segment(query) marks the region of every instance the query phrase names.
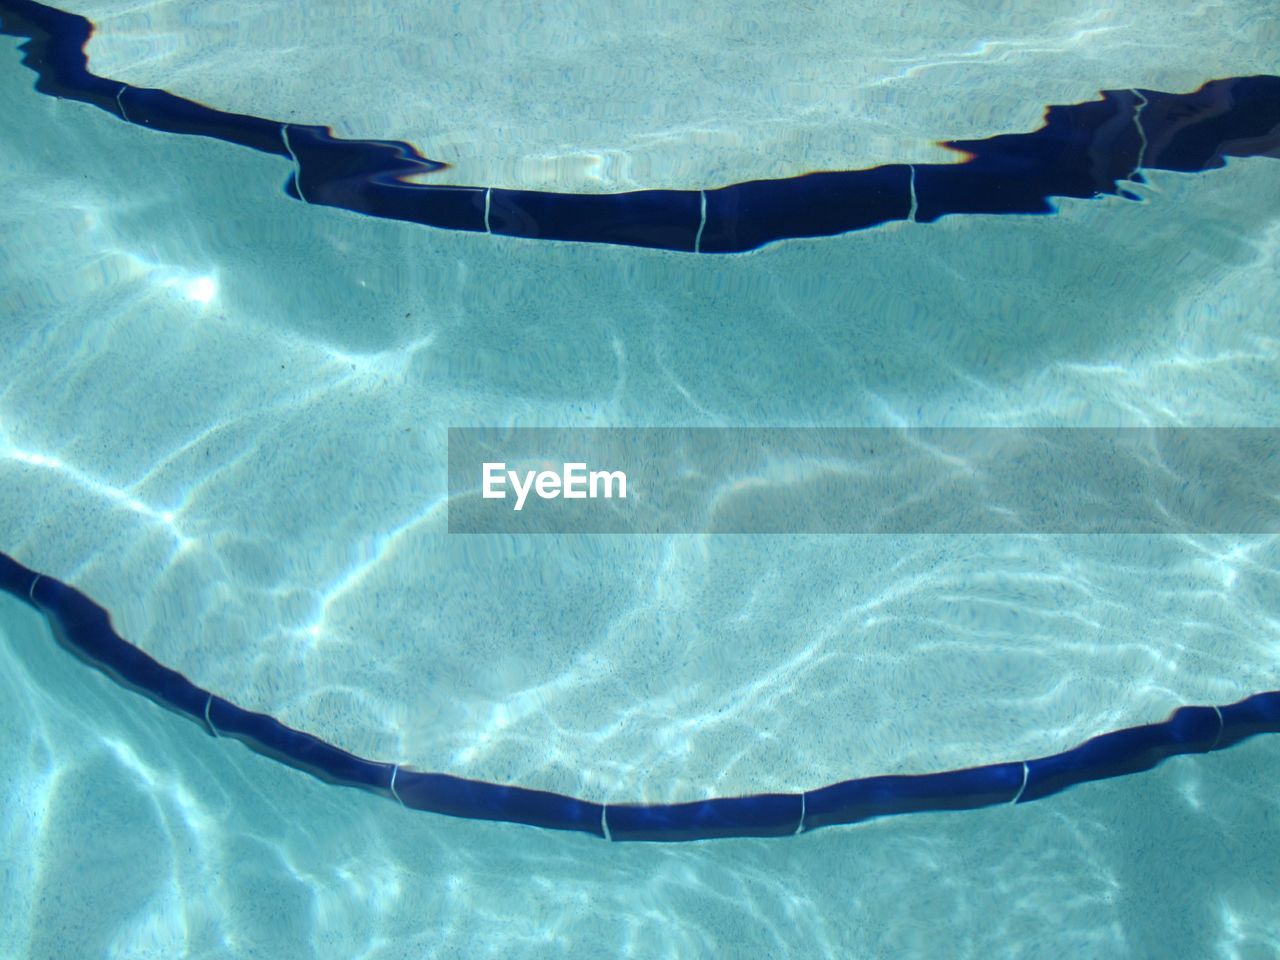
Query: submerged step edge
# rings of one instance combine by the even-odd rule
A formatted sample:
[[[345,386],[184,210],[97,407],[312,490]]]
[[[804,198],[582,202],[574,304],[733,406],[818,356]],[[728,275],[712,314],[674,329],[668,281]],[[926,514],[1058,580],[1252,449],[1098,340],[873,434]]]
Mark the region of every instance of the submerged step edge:
[[[283,189],[288,196],[309,204],[444,229],[534,239],[630,246],[702,254],[741,254],[781,240],[837,236],[895,221],[932,222],[949,215],[1018,215],[1054,213],[1053,198],[1142,200],[1126,183],[1144,183],[1143,169],[1197,173],[1224,167],[1227,157],[1280,157],[1280,76],[1264,75],[1211,79],[1191,93],[1171,93],[1137,88],[1102,91],[1100,100],[1046,107],[1044,125],[1034,131],[941,143],[963,157],[957,163],[887,164],[867,169],[826,171],[691,190],[651,189],[599,195],[424,183],[423,179],[447,167],[403,141],[339,139],[325,126],[297,124],[227,112],[156,89],[139,88],[91,73],[84,48],[94,29],[89,19],[29,0],[0,0],[0,33],[22,37],[23,63],[37,74],[35,90],[51,96],[93,105],[128,123],[171,134],[216,139],[286,159],[294,166]]]
[[[1083,783],[1146,771],[1171,757],[1222,750],[1259,734],[1280,732],[1280,691],[1263,692],[1226,706],[1187,706],[1176,709],[1166,721],[1103,733],[1070,750],[1040,758],[917,775],[874,776],[840,782],[801,793],[714,798],[670,804],[600,804],[550,792],[409,769],[402,765],[365,759],[202,689],[118,635],[106,610],[72,586],[26,567],[0,552],[0,588],[45,615],[55,636],[67,649],[120,684],[193,721],[213,736],[235,738],[256,752],[332,784],[362,788],[394,800],[408,808],[467,819],[502,821],[556,830],[577,831],[608,840],[673,842],[727,838],[791,836],[827,827],[916,812],[955,811],[1038,800]]]

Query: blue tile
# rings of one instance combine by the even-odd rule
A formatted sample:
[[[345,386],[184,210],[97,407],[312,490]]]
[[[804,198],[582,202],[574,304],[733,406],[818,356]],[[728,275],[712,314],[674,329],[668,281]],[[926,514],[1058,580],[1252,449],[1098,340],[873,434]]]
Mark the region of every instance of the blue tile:
[[[208,705],[207,715],[219,736],[228,736],[253,741],[262,745],[273,737],[268,725],[275,722],[270,717],[249,711],[215,694]]]
[[[317,196],[307,191],[305,197],[306,202],[337,207],[361,214],[444,229],[469,232],[484,232],[484,191],[476,188],[426,185],[398,185],[367,181],[362,184],[355,181],[329,183]]]
[[[781,239],[836,235],[906,218],[911,208],[910,184],[912,171],[905,165],[891,165],[860,171],[816,173],[790,179],[753,181],[706,192],[707,216],[698,249],[707,253],[732,253],[748,251]]]
[[[610,837],[616,841],[686,841],[733,837],[779,837],[795,834],[799,828],[802,811],[802,799],[800,794],[766,794],[754,796],[711,799],[687,803],[663,805],[607,805],[607,819]]]
[[[1143,165],[1148,168],[1194,173],[1222,167],[1227,156],[1280,156],[1280,76],[1255,76],[1210,81],[1192,94],[1172,94],[1149,90],[1139,91],[1148,101],[1141,114],[1141,123],[1148,142]]]
[[[515,190],[495,189],[491,191],[489,222],[493,234],[516,237],[614,244],[685,251],[693,251],[700,222],[701,201],[698,191],[667,191],[659,190],[609,194],[568,194]]]
[[[1177,752],[1181,754],[1200,753],[1214,749],[1219,740],[1222,727],[1217,709],[1205,706],[1187,706],[1176,709],[1165,723],[1169,726],[1172,739],[1179,748]]]
[[[74,653],[102,670],[118,682],[146,695],[158,703],[193,718],[202,717],[207,695],[179,673],[161,664],[119,636],[112,627],[108,612],[83,594],[53,578],[42,577],[36,582],[32,599],[47,615],[58,639]]]
[[[368,789],[388,794],[394,768],[392,764],[372,761],[347,752],[312,735],[279,724],[285,734],[277,739],[287,744],[287,752],[284,756],[285,762],[331,783]]]
[[[1073,749],[1056,755],[1028,761],[1029,775],[1022,801],[1027,802],[1054,794],[1076,784],[1126,775],[1150,769],[1172,756],[1209,751],[1218,737],[1218,716],[1211,707],[1188,707],[1177,710],[1170,719],[1162,723],[1134,727],[1100,735]]]
[[[930,774],[874,777],[847,781],[805,793],[805,831],[838,824],[851,824],[878,817],[920,812],[970,809],[1012,802],[1022,785],[1023,771],[1021,762],[1003,764]]]
[[[427,226],[458,231],[479,232],[484,231],[484,191],[479,188],[423,185],[415,186],[393,186],[374,184],[366,193],[366,205],[360,212],[370,215],[416,223]]]
[[[915,186],[918,203],[916,219],[927,224],[949,214],[1049,214],[1055,212],[1042,183],[1032,178],[1011,179],[1003,172],[986,167],[970,168],[967,164],[917,165]]]
[[[132,123],[169,133],[210,137],[266,153],[287,157],[288,153],[281,137],[281,125],[277,122],[249,116],[219,111],[198,103],[175,96],[163,90],[127,87],[117,97],[125,119]]]
[[[396,793],[405,807],[461,818],[512,822],[551,829],[583,832],[602,837],[602,809],[600,805],[553,793],[475,781],[438,773],[422,773],[401,768],[395,778]]]
[[[994,136],[983,140],[951,141],[944,145],[968,156],[963,162],[952,164],[924,164],[916,166],[917,221],[931,222],[947,214],[1040,214],[1053,212],[1051,197],[1089,198],[1118,192],[1117,181],[1129,177],[1138,165],[1142,141],[1133,120],[1139,102],[1130,91],[1104,92],[1102,100],[1048,109],[1044,126],[1034,132]]]
[[[299,173],[293,189],[308,203],[335,207],[366,215],[464,231],[484,232],[484,189],[413,183],[407,179],[436,173],[443,165],[420,156],[408,143],[389,141],[352,141],[334,137],[325,127],[292,125],[287,126],[287,146],[298,161]]]
[[[119,115],[116,95],[121,83],[89,73],[83,48],[92,33],[92,24],[86,18],[26,0],[4,0],[0,5],[0,34],[31,38],[30,42],[23,45],[23,63],[37,73],[36,89],[45,94],[87,103]]]
[[[394,765],[367,760],[342,750],[312,735],[286,726],[268,715],[248,711],[216,695],[209,704],[208,718],[218,735],[238,739],[256,752],[335,784],[360,787],[388,794]]]
[[[1280,732],[1280,690],[1255,695],[1233,704],[1220,708],[1223,722],[1222,734],[1218,742],[1218,750],[1227,747],[1259,734]]]
[[[37,576],[35,572],[22,565],[6,554],[0,552],[0,589],[29,604],[35,603],[30,596],[30,589]]]

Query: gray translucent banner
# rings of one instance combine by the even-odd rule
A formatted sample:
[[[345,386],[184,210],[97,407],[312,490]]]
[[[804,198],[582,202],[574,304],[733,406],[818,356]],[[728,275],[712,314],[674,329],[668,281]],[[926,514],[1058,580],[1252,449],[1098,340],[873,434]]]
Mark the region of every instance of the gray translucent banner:
[[[656,428],[450,428],[448,528],[451,533],[1061,533],[1276,533],[1280,528],[1280,430],[1257,428],[930,428],[926,429]]]

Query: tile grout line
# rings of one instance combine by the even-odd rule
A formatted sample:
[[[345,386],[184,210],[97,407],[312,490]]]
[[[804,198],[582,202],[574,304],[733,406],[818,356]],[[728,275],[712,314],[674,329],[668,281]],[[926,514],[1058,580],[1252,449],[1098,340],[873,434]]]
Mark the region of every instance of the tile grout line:
[[[397,800],[403,808],[405,805],[396,788],[396,781],[400,764],[394,764],[389,786],[391,794]]]
[[[1205,752],[1210,752],[1216,749],[1221,739],[1225,724],[1220,709],[1215,705],[1212,707],[1218,720],[1218,729],[1212,746]]]
[[[212,694],[208,694],[204,710],[204,719],[209,732],[215,738],[219,738],[220,735],[211,719],[211,707],[213,696]]]
[[[801,811],[798,825],[793,835],[800,835],[804,828],[805,819],[807,812],[807,807],[806,794],[802,791],[800,795],[801,803]]]
[[[602,810],[601,817],[601,827],[604,838],[607,841],[612,842],[612,838],[609,826],[607,820],[607,803],[601,805]]]
[[[28,594],[33,603],[35,602],[34,593],[35,587],[42,578],[42,574],[36,574],[29,588]]]
[[[116,95],[116,99],[122,118],[127,122],[133,123],[128,116],[123,104],[122,97],[123,93],[128,89],[127,85],[122,84]]]
[[[299,196],[305,203],[309,203],[303,192],[301,181],[301,166],[299,161],[291,146],[288,133],[288,123],[283,123],[281,129],[283,142],[290,156],[293,160],[295,165],[295,183]]]
[[[694,253],[701,253],[701,240],[705,228],[706,222],[707,203],[705,190],[700,190],[700,224],[695,238]]]
[[[485,194],[484,219],[485,230],[486,234],[492,234],[490,219],[491,199],[491,188],[485,187]]]
[[[1010,805],[1015,805],[1019,802],[1025,791],[1029,780],[1029,769],[1027,761],[1022,761],[1022,768],[1023,776],[1021,786],[1017,793],[1010,803]]]
[[[915,183],[916,173],[915,164],[909,165],[910,173],[910,179],[909,184],[910,190],[911,204],[909,212],[906,219],[911,222],[916,222],[916,218],[918,207],[918,203]]]
[[[1132,174],[1140,171],[1145,161],[1145,154],[1148,146],[1148,142],[1141,121],[1141,115],[1148,103],[1147,99],[1136,89],[1130,90],[1139,101],[1137,108],[1134,112],[1134,124],[1140,139],[1141,144],[1135,167],[1130,176],[1132,179]]]

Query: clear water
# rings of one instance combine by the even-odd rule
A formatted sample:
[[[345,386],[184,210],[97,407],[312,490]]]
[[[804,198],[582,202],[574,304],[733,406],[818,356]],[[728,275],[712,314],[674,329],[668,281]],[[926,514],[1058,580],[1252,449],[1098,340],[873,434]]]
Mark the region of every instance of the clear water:
[[[1114,727],[1159,720],[1181,703],[1224,703],[1277,685],[1279,545],[1270,537],[450,537],[445,531],[445,428],[464,425],[1277,425],[1280,188],[1274,159],[1242,160],[1205,175],[1150,174],[1145,203],[1062,201],[1055,217],[952,217],[719,258],[453,234],[303,206],[282,196],[287,164],[215,142],[159,135],[33,92],[12,38],[0,39],[1,301],[9,349],[0,354],[0,548],[88,592],[111,610],[120,633],[201,685],[367,756],[613,802],[803,789],[857,775],[935,770],[1050,753]],[[0,954],[18,957],[820,956],[1273,957],[1280,951],[1274,774],[1280,747],[1266,739],[1016,808],[907,817],[781,840],[635,846],[406,812],[376,797],[331,787],[203,734],[74,661],[24,607],[0,601],[2,850]],[[725,5],[699,15],[618,9],[439,15],[401,10],[394,30],[365,11],[99,3],[76,8],[103,24],[89,51],[95,71],[232,109],[415,142],[457,181],[568,190],[697,185],[943,155],[932,140],[1034,129],[1045,103],[1084,101],[1106,86],[1189,91],[1211,77],[1277,71],[1277,19],[1267,4],[1145,5],[911,16]]]

